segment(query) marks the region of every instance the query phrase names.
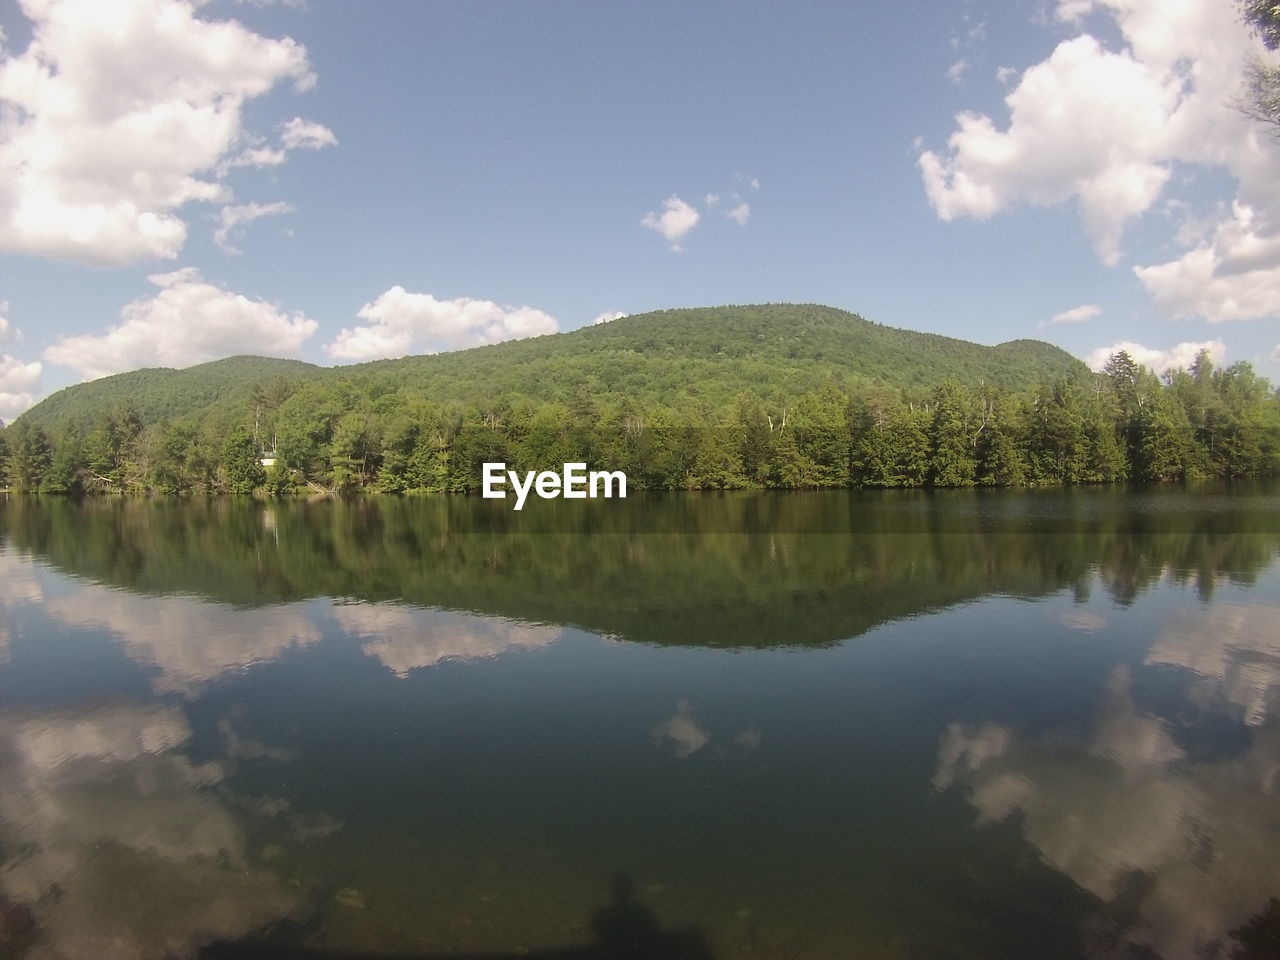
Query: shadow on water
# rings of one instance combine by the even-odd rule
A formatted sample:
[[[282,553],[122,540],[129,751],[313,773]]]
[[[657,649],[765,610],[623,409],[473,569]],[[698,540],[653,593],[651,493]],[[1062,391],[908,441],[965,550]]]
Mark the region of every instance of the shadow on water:
[[[588,926],[596,938],[590,943],[538,949],[524,949],[506,952],[370,952],[335,950],[301,945],[312,931],[308,926],[292,923],[281,924],[268,936],[253,943],[223,942],[206,947],[200,954],[200,960],[363,960],[507,960],[519,957],[528,960],[715,960],[704,935],[698,929],[664,930],[656,914],[634,898],[634,883],[627,873],[617,873],[611,883],[611,901],[591,913]]]

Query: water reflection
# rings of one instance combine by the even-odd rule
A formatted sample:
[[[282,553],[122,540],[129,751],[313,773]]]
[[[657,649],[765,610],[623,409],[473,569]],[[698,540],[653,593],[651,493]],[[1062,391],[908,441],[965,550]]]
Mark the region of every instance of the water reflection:
[[[50,600],[44,607],[50,616],[66,625],[86,629],[104,629],[119,637],[125,653],[134,661],[157,672],[151,683],[157,693],[174,692],[190,696],[225,674],[279,658],[288,650],[317,644],[322,634],[300,605],[273,606],[246,610],[187,597],[145,597],[86,583],[71,594]]]
[[[829,646],[894,619],[996,593],[1039,598],[1065,588],[1084,594],[1100,581],[1113,599],[1126,604],[1165,581],[1192,583],[1206,601],[1221,582],[1250,583],[1280,552],[1280,512],[1273,487],[1226,492],[1165,489],[1132,494],[1120,489],[985,492],[893,497],[862,493],[762,494],[628,500],[555,513],[555,521],[493,510],[493,501],[453,498],[304,503],[16,500],[0,504],[0,537],[67,572],[150,596],[193,595],[239,608],[273,606],[320,596],[458,610],[530,623],[575,625],[601,634],[657,644],[723,647]],[[413,631],[388,620],[385,632],[408,636]]]
[[[1124,664],[1113,668],[1086,734],[1058,728],[1035,736],[1021,735],[1006,723],[951,724],[942,738],[933,783],[938,790],[959,789],[978,813],[978,828],[1015,818],[1044,861],[1096,897],[1102,906],[1082,925],[1082,940],[1090,956],[1129,956],[1141,946],[1167,958],[1214,955],[1233,930],[1259,911],[1275,889],[1276,794],[1280,784],[1280,720],[1264,706],[1280,683],[1273,610],[1242,605],[1175,614],[1136,671]],[[1205,759],[1202,750],[1194,756],[1182,742],[1179,723],[1138,706],[1138,693],[1155,678],[1141,673],[1171,663],[1195,671],[1200,677],[1185,694],[1204,713],[1228,704],[1234,719],[1247,733],[1223,735],[1233,746]]]
[[[430,666],[448,660],[488,659],[510,651],[539,649],[550,645],[560,638],[563,629],[547,625],[469,616],[445,611],[415,608],[392,604],[338,603],[332,607],[332,617],[346,634],[362,639],[362,650],[380,662],[398,677],[406,678],[411,670]]]
[[[742,532],[660,533],[475,530],[465,523],[477,505],[456,501],[443,527],[428,504],[25,504],[0,516],[0,630],[8,639],[0,692],[20,691],[0,720],[0,910],[30,911],[31,931],[14,952],[26,957],[192,956],[211,938],[210,957],[720,957],[796,958],[979,956],[994,960],[1120,955],[1225,956],[1274,892],[1275,794],[1280,788],[1280,655],[1274,629],[1280,535],[1148,522],[1141,529],[1089,508],[1087,530],[1018,535],[1018,510],[945,518],[930,498],[908,498],[914,509],[882,530],[819,536],[748,520]],[[828,517],[830,497],[798,495],[783,512]],[[1037,500],[1040,510],[1087,507],[1092,494]],[[621,863],[635,872],[633,884],[604,880]]]
[[[0,609],[5,615],[0,617],[0,665],[8,661],[11,636],[8,624],[9,612],[23,605],[37,605],[43,601],[43,590],[35,574],[36,564],[29,558],[0,547]]]
[[[713,739],[712,733],[695,718],[693,706],[689,700],[679,700],[671,715],[651,728],[650,737],[658,747],[668,749],[677,759],[686,759],[709,745]],[[754,725],[750,725],[728,738],[720,737],[720,745],[714,752],[719,756],[724,756],[732,750],[739,752],[750,752],[759,747],[762,740],[762,734]]]
[[[192,734],[182,711],[172,706],[119,702],[62,711],[9,712],[0,718],[0,845],[7,855],[0,876],[4,899],[29,919],[32,958],[129,960],[188,956],[211,938],[238,936],[303,910],[309,897],[301,885],[290,884],[250,856],[248,824],[222,785],[228,771],[222,761],[194,762],[180,752]]]
[[[691,705],[686,699],[677,703],[675,711],[670,717],[655,726],[651,731],[652,739],[659,744],[669,743],[676,757],[684,759],[701,750],[710,740],[710,735],[693,717]]]
[[[1184,667],[1198,675],[1197,698],[1207,708],[1218,696],[1242,709],[1244,724],[1260,727],[1280,707],[1280,635],[1274,609],[1247,605],[1220,605],[1208,608],[1181,612],[1166,627],[1146,655],[1145,663]]]

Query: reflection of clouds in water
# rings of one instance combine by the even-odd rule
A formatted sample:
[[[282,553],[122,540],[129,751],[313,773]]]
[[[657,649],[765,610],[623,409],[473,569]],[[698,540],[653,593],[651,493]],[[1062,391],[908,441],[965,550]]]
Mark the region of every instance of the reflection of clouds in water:
[[[1185,667],[1205,678],[1213,691],[1221,691],[1229,702],[1243,708],[1245,722],[1251,726],[1262,725],[1269,713],[1275,713],[1280,699],[1280,636],[1274,609],[1243,605],[1223,605],[1201,610],[1180,612],[1164,630],[1146,655],[1146,664],[1168,664]]]
[[[1103,615],[1087,610],[1072,610],[1061,613],[1059,617],[1060,622],[1066,626],[1084,632],[1099,632],[1107,627],[1108,621]]]
[[[558,627],[389,604],[343,603],[333,605],[332,614],[344,632],[364,639],[361,649],[403,679],[413,669],[434,665],[446,660],[469,660],[491,658],[515,649],[535,649],[549,646],[561,637],[562,629]]]
[[[183,714],[174,707],[115,704],[85,710],[9,714],[0,725],[0,751],[5,775],[0,786],[0,845],[10,856],[0,870],[0,884],[6,897],[30,909],[40,932],[39,943],[27,956],[63,960],[185,957],[215,938],[236,937],[290,914],[300,906],[302,894],[247,860],[244,827],[212,787],[224,777],[219,763],[196,764],[175,752],[191,735]]]
[[[1131,697],[1128,668],[1120,667],[1111,675],[1091,737],[1073,744],[1060,738],[1022,739],[1001,724],[950,725],[940,745],[935,787],[963,787],[981,822],[1001,821],[1020,811],[1027,839],[1038,848],[1047,863],[1105,902],[1113,902],[1124,893],[1125,880],[1139,870],[1155,878],[1140,907],[1145,923],[1125,934],[1133,944],[1148,944],[1164,956],[1194,956],[1201,945],[1220,938],[1259,908],[1276,887],[1272,864],[1277,851],[1274,810],[1280,737],[1275,723],[1254,731],[1252,744],[1244,754],[1217,764],[1191,764],[1159,719],[1140,713]]]
[[[27,603],[37,604],[43,601],[44,595],[41,585],[35,574],[36,564],[28,557],[7,549],[0,549],[0,606],[10,608]]]
[[[684,759],[698,752],[712,742],[713,735],[694,718],[692,704],[687,699],[676,703],[674,714],[651,728],[650,735],[657,746],[669,746],[677,758]],[[733,748],[727,748],[722,745],[729,741],[739,753],[755,751],[762,742],[762,734],[753,724],[727,739],[722,735],[718,735],[720,746],[713,752],[718,756],[723,757],[734,752]]]
[[[175,691],[191,696],[203,685],[229,672],[274,659],[293,646],[306,646],[319,641],[321,633],[298,605],[245,609],[183,597],[138,596],[87,584],[70,596],[52,601],[46,606],[51,616],[69,625],[86,628],[104,628],[120,636],[126,654],[136,661],[157,667],[161,673],[152,681],[156,692]]]
[[[36,565],[31,559],[6,549],[0,549],[0,664],[8,661],[11,636],[4,612],[24,604],[40,604],[43,599],[43,590],[35,574]]]
[[[677,757],[685,758],[702,749],[710,740],[710,734],[693,719],[691,704],[686,699],[677,703],[675,711],[672,716],[653,727],[650,733],[657,744],[670,743]]]

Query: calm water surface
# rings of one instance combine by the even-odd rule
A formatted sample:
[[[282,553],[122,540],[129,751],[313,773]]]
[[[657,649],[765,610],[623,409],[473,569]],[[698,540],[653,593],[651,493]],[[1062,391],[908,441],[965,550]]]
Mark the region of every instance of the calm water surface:
[[[355,957],[1014,958],[1273,956],[1254,942],[1280,891],[1280,486],[1190,489],[866,494],[731,494],[591,504],[535,503],[518,517],[488,501],[449,499],[303,503],[8,500],[0,510],[0,953],[25,958]]]

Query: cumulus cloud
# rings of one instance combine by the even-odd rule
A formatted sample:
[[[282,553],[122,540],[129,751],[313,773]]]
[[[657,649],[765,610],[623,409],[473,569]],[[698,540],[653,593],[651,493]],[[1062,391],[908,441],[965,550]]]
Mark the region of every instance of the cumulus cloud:
[[[233,240],[243,233],[243,228],[260,218],[290,213],[295,209],[291,204],[281,201],[267,204],[252,203],[224,206],[219,213],[219,225],[214,232],[215,243],[227,253],[237,254],[241,252]]]
[[[641,225],[661,234],[670,244],[673,251],[683,252],[682,242],[686,235],[697,226],[701,218],[700,212],[675,194],[665,200],[662,214],[650,210],[641,221]]]
[[[296,117],[282,124],[282,144],[286,150],[301,149],[315,150],[337,145],[338,139],[331,130],[321,124]]]
[[[225,162],[224,168],[239,167],[273,167],[281,165],[287,160],[287,152],[283,149],[258,145],[258,146],[247,148],[235,157]]]
[[[720,201],[720,195],[714,192],[710,192],[705,195],[704,200],[707,207],[715,207]]]
[[[951,64],[947,71],[948,80],[958,85],[962,82],[964,75],[970,68],[970,64],[966,58],[960,58]]]
[[[40,384],[43,367],[40,362],[25,362],[8,354],[0,354],[0,421],[10,421],[35,404],[40,392]]]
[[[1280,362],[1280,344],[1278,344],[1272,352],[1270,356],[1270,359],[1275,362]]]
[[[72,367],[86,380],[147,366],[183,367],[247,351],[260,355],[289,357],[297,355],[303,342],[315,332],[318,323],[299,312],[289,314],[267,301],[253,300],[205,281],[194,267],[150,276],[148,280],[161,289],[154,295],[137,299],[120,310],[121,321],[104,334],[63,337],[44,351],[43,358],[50,363]]]
[[[1098,316],[1103,311],[1098,304],[1085,304],[1057,313],[1046,321],[1042,321],[1038,326],[1042,328],[1048,325],[1071,324],[1087,322]]]
[[[1237,202],[1230,216],[1219,223],[1211,240],[1200,243],[1181,257],[1162,264],[1135,268],[1134,272],[1150,294],[1157,309],[1174,318],[1202,317],[1212,323],[1268,317],[1280,318],[1280,231],[1269,235],[1252,208]]]
[[[356,315],[367,323],[361,327],[344,328],[324,350],[332,359],[360,361],[401,356],[411,353],[432,353],[558,332],[558,321],[544,312],[527,306],[518,307],[502,306],[492,301],[461,298],[440,301],[429,294],[409,292],[397,284],[363,307]]]
[[[241,123],[245,104],[290,79],[299,91],[315,83],[303,46],[288,38],[274,39],[258,35],[233,20],[200,20],[196,3],[179,0],[23,0],[23,10],[32,23],[32,39],[27,49],[0,64],[0,251],[111,266],[179,255],[188,233],[180,210],[191,202],[228,202],[231,193],[221,180],[226,162],[248,139]],[[284,159],[260,148],[240,156],[245,165],[270,165]],[[304,125],[297,130],[307,146],[322,145],[325,138]]]
[[[1086,358],[1087,366],[1096,371],[1102,370],[1111,355],[1121,351],[1127,352],[1134,361],[1160,375],[1175,369],[1189,369],[1200,350],[1207,350],[1215,364],[1221,365],[1226,355],[1226,348],[1221,338],[1209,341],[1195,342],[1182,342],[1167,350],[1152,349],[1131,341],[1118,341],[1110,346],[1097,348]]]
[[[1150,71],[1127,52],[1117,54],[1105,51],[1093,37],[1083,36],[1060,45],[1047,61],[1029,69],[1006,99],[1011,117],[1008,129],[1001,132],[990,117],[966,112],[957,117],[958,130],[950,136],[948,156],[925,151],[918,158],[928,198],[943,221],[965,216],[984,219],[1017,202],[1050,205],[1077,198],[1101,259],[1112,264],[1118,261],[1120,234],[1127,220],[1149,208],[1172,172],[1159,161],[1164,151],[1156,146],[1165,135],[1165,123],[1177,103],[1179,85]],[[1064,118],[1077,116],[1081,122],[1073,123]]]
[[[749,204],[744,201],[740,201],[732,208],[724,214],[740,226],[746,226],[750,219],[751,215],[751,209]]]
[[[597,325],[609,322],[626,317],[629,314],[619,311],[604,312],[597,315],[593,321],[593,325]]]
[[[1009,121],[1003,129],[989,116],[972,112],[959,113],[946,151],[923,150],[918,161],[928,199],[940,219],[986,218],[1017,204],[1049,206],[1072,202],[1078,206],[1099,258],[1111,266],[1120,260],[1123,229],[1169,189],[1175,165],[1222,169],[1237,181],[1232,212],[1218,215],[1211,236],[1170,262],[1134,268],[1160,309],[1171,316],[1201,316],[1212,321],[1273,316],[1280,308],[1280,196],[1273,187],[1280,179],[1280,150],[1261,128],[1234,110],[1241,83],[1240,67],[1260,47],[1241,24],[1235,6],[1201,0],[1170,5],[1159,0],[1065,0],[1056,10],[1060,22],[1075,23],[1088,13],[1103,13],[1115,21],[1126,46],[1117,53],[1086,33],[1060,43],[1048,58],[1024,71],[1005,98]],[[1001,78],[1010,82],[1014,75],[1002,67]],[[1172,190],[1186,189],[1182,177]]]
[[[0,353],[0,423],[12,420],[35,403],[39,392],[42,365],[38,362],[27,363],[6,353]],[[9,303],[0,299],[0,343],[21,338],[21,332],[8,320]]]

